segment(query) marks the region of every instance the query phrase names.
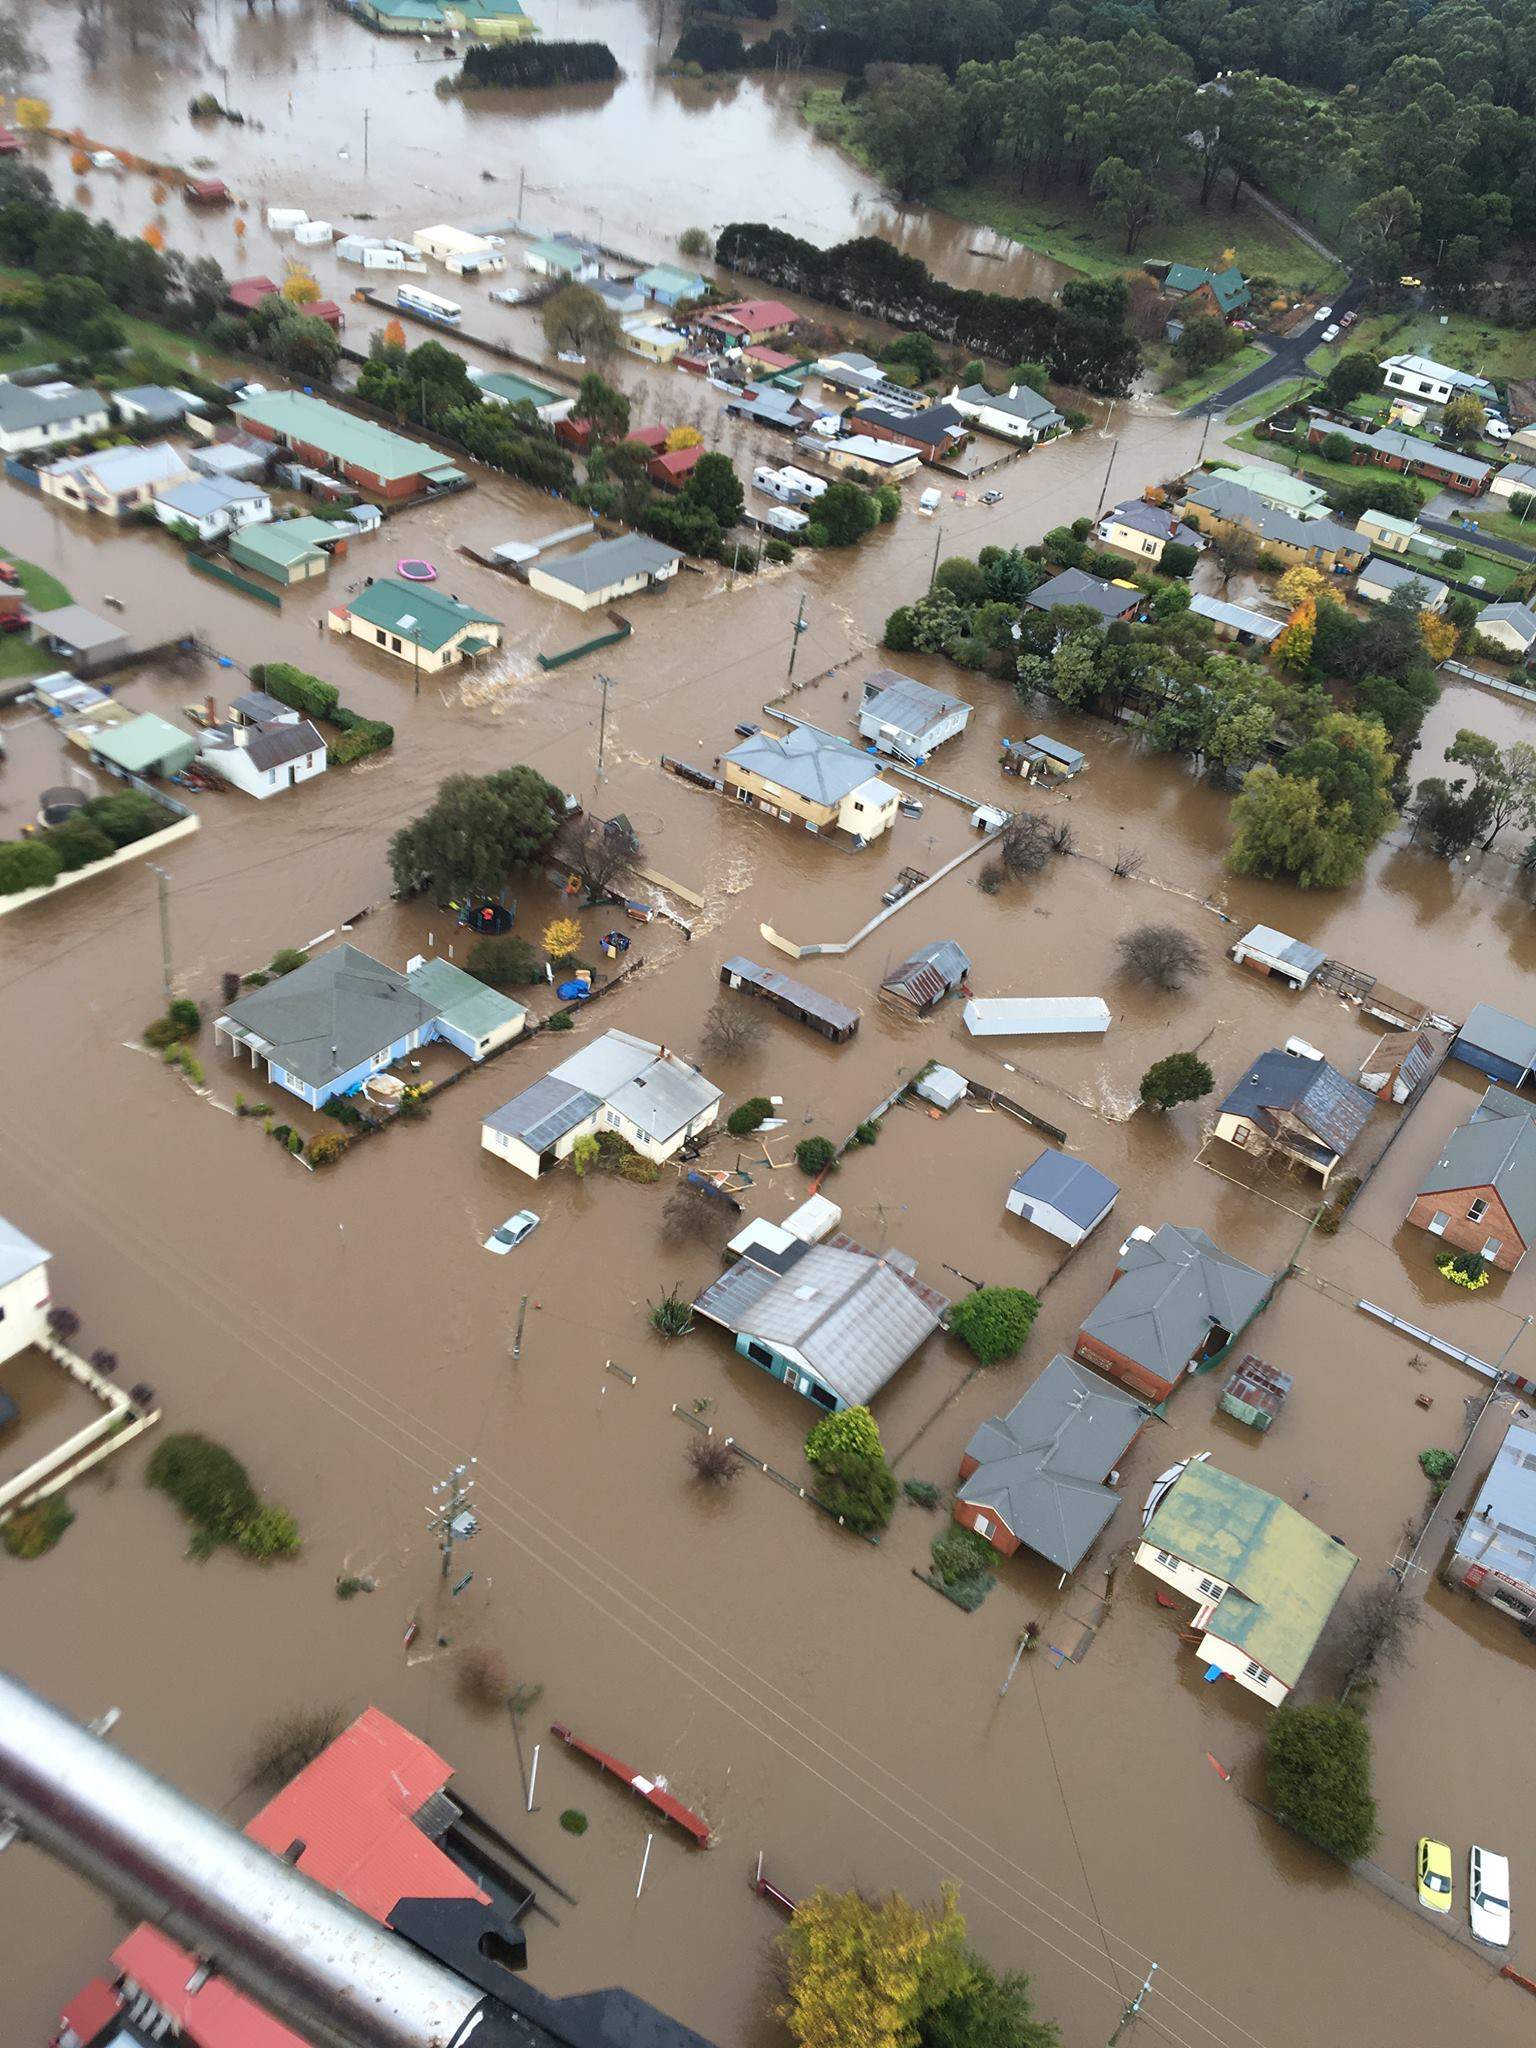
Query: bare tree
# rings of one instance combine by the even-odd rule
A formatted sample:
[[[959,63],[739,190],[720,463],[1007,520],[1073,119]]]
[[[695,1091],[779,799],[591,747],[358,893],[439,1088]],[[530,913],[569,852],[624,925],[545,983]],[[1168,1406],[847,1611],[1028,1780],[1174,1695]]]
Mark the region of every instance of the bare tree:
[[[668,1243],[679,1244],[689,1240],[716,1245],[733,1212],[724,1201],[706,1187],[695,1182],[681,1181],[669,1194],[663,1208],[662,1235]]]
[[[561,830],[555,843],[555,856],[581,878],[588,904],[604,903],[620,895],[633,878],[642,853],[641,845],[628,819],[621,814],[609,820],[588,815],[569,821]]]
[[[686,1457],[694,1475],[703,1485],[724,1486],[734,1481],[741,1468],[740,1460],[724,1439],[710,1434],[695,1434],[687,1444]]]
[[[276,1787],[286,1784],[335,1740],[348,1723],[347,1708],[334,1703],[315,1707],[292,1707],[269,1720],[259,1733],[254,1744],[249,1765],[249,1780],[252,1785]]]
[[[509,1695],[509,1675],[505,1661],[500,1652],[488,1647],[475,1647],[465,1651],[458,1661],[456,1676],[456,1691],[465,1705],[486,1711],[501,1705]]]
[[[1390,1574],[1359,1594],[1345,1614],[1336,1640],[1346,1665],[1341,1697],[1346,1698],[1352,1690],[1379,1670],[1399,1669],[1411,1663],[1410,1651],[1412,1635],[1423,1620],[1423,1601],[1405,1592],[1402,1582]]]
[[[999,852],[1004,866],[1011,875],[1023,876],[1037,874],[1049,863],[1053,850],[1053,833],[1051,823],[1043,814],[1024,812],[1011,819],[1003,829],[998,842]]]
[[[1139,874],[1145,861],[1145,854],[1140,848],[1134,847],[1123,848],[1112,866],[1112,872],[1115,877],[1123,879],[1133,879]]]
[[[706,1055],[722,1061],[740,1058],[757,1046],[765,1034],[766,1022],[760,1009],[749,999],[732,999],[723,995],[715,1001],[706,1015],[700,1034],[700,1049]]]
[[[1146,924],[1122,934],[1116,942],[1123,970],[1151,987],[1167,993],[1175,993],[1182,989],[1186,981],[1204,974],[1207,966],[1205,954],[1195,940],[1177,926],[1166,924]]]

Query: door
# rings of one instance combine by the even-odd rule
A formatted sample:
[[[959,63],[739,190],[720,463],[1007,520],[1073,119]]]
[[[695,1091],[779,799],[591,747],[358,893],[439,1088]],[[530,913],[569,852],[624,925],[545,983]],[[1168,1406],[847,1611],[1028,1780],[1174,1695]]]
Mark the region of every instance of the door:
[[[297,780],[295,766],[289,765],[287,773],[287,780],[289,788],[295,786]]]

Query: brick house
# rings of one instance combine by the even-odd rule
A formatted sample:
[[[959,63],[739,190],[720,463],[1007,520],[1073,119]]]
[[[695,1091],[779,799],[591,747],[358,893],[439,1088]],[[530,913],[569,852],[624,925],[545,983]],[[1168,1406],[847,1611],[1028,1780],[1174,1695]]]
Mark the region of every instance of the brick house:
[[[1330,435],[1340,434],[1352,444],[1351,463],[1370,463],[1400,473],[1417,475],[1468,496],[1478,496],[1486,490],[1495,471],[1489,463],[1388,427],[1365,431],[1326,417],[1313,416],[1308,423],[1308,445],[1317,450]]]
[[[918,411],[905,412],[872,400],[850,410],[844,418],[854,433],[911,449],[926,464],[942,459],[965,442],[970,428],[960,412],[951,404],[935,404]]]
[[[1405,1220],[1461,1251],[1477,1254],[1500,1271],[1515,1271],[1536,1237],[1536,1120],[1528,1103],[1505,1088],[1490,1086],[1467,1122],[1450,1132],[1434,1165],[1422,1180]]]
[[[1082,1324],[1073,1354],[1154,1404],[1166,1398],[1185,1374],[1214,1367],[1269,1298],[1274,1279],[1225,1253],[1198,1227],[1164,1224],[1155,1233],[1141,1225],[1123,1245],[1109,1289]]]
[[[446,456],[429,446],[413,442],[383,426],[301,392],[276,391],[236,400],[233,413],[240,430],[275,445],[303,464],[335,473],[363,492],[370,501],[399,500],[432,490],[464,485],[465,478]]]

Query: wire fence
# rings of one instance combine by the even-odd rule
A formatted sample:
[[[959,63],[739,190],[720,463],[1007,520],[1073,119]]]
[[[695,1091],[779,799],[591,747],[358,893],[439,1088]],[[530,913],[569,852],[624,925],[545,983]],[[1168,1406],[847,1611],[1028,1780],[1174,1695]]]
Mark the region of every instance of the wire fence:
[[[850,1533],[873,1547],[879,1547],[881,1539],[879,1534],[868,1533],[852,1528],[843,1517],[798,1482],[749,1450],[734,1437],[727,1434],[722,1441],[744,1464],[757,1470],[806,1502]],[[673,1403],[671,1412],[685,1421],[700,1434],[710,1437],[715,1435],[714,1426],[701,1417]]]

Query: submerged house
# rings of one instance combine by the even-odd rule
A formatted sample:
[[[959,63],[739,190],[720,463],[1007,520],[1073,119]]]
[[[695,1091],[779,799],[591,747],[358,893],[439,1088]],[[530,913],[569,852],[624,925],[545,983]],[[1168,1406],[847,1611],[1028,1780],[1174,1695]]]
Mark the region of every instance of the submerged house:
[[[1370,1118],[1373,1097],[1321,1058],[1288,1048],[1262,1053],[1220,1105],[1214,1128],[1214,1136],[1247,1151],[1279,1150],[1318,1175],[1324,1187]]]
[[[1358,1561],[1353,1553],[1281,1500],[1197,1457],[1189,1460],[1155,1500],[1136,1553],[1137,1565],[1196,1603],[1190,1629],[1210,1676],[1226,1675],[1274,1707],[1283,1703],[1296,1685]]]
[[[958,697],[889,669],[881,669],[864,680],[857,722],[860,734],[880,751],[920,763],[942,742],[963,732],[971,716],[971,705]]]
[[[1446,1566],[1449,1581],[1527,1626],[1536,1615],[1536,1431],[1522,1420],[1511,1421],[1488,1474],[1476,1492]]]
[[[1423,1178],[1407,1213],[1407,1222],[1461,1251],[1476,1254],[1501,1271],[1515,1271],[1536,1237],[1536,1119],[1530,1102],[1495,1084],[1489,1087],[1468,1120],[1448,1135],[1435,1162]]]
[[[861,846],[887,832],[897,815],[899,791],[872,772],[868,756],[852,746],[801,725],[782,737],[760,732],[743,741],[723,758],[724,794],[780,820],[821,833],[842,831]]]
[[[426,1044],[442,1039],[478,1059],[520,1031],[526,1014],[522,1006],[492,991],[449,963],[413,961],[404,974],[388,967],[348,943],[312,957],[295,970],[243,995],[214,1021],[215,1044],[227,1038],[231,1053],[247,1059],[253,1069],[265,1065],[268,1080],[318,1109],[334,1098],[357,1092],[367,1080]],[[477,1031],[472,1038],[454,1023],[454,1011],[473,1000]],[[422,966],[435,970],[430,982],[422,983]]]
[[[661,1045],[614,1028],[594,1039],[488,1116],[482,1124],[482,1147],[533,1179],[569,1156],[580,1137],[615,1132],[644,1157],[662,1164],[716,1122],[722,1091],[695,1067]]]
[[[875,1255],[840,1232],[821,1244],[795,1241],[779,1250],[759,1241],[695,1299],[694,1311],[730,1331],[740,1354],[819,1407],[832,1412],[869,1403],[939,1326],[949,1300],[917,1281],[915,1260],[895,1249]]]
[[[1199,1227],[1165,1224],[1154,1232],[1141,1225],[1124,1244],[1109,1289],[1084,1321],[1073,1354],[1151,1401],[1163,1401],[1186,1374],[1214,1366],[1269,1299],[1274,1279],[1224,1252]]]
[[[767,1001],[772,1007],[802,1023],[836,1043],[845,1043],[859,1027],[860,1012],[808,985],[742,956],[732,956],[722,964],[719,980],[732,990],[744,990]]]
[[[1246,967],[1252,972],[1285,980],[1296,992],[1305,989],[1327,960],[1326,953],[1269,926],[1257,925],[1244,934],[1230,951],[1234,963]]]
[[[345,604],[333,607],[326,618],[332,632],[356,638],[408,664],[415,672],[433,674],[501,645],[502,625],[488,614],[431,587],[386,577],[374,579]]]
[[[1150,1418],[1149,1408],[1058,1353],[1005,1417],[989,1419],[972,1436],[961,1462],[954,1503],[954,1519],[986,1540],[1004,1557],[1028,1548],[1068,1575],[1078,1567],[1120,1505],[1115,1485],[1120,1464]]]

